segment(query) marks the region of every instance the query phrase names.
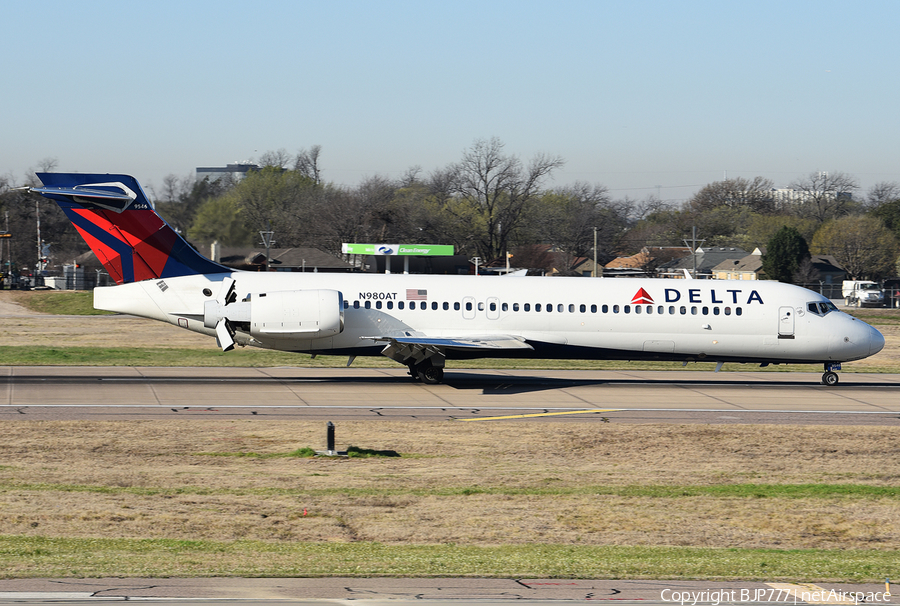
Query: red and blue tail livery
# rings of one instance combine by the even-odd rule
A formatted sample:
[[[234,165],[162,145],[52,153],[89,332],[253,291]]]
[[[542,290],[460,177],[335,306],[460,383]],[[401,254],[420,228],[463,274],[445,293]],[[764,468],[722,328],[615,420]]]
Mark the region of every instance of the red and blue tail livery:
[[[153,279],[208,273],[230,273],[230,269],[208,260],[195,250],[157,214],[137,181],[132,176],[112,174],[51,173],[37,173],[44,187],[32,190],[57,202],[116,283],[121,284]]]

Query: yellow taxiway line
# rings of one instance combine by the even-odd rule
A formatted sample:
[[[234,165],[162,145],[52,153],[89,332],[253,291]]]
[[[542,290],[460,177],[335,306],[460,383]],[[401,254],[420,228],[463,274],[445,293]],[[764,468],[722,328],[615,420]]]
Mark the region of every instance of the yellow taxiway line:
[[[614,412],[622,409],[589,409],[583,410],[557,412],[537,413],[502,416],[456,419],[460,421],[478,421],[497,420],[523,418],[539,417],[565,415],[594,413],[607,412]]]

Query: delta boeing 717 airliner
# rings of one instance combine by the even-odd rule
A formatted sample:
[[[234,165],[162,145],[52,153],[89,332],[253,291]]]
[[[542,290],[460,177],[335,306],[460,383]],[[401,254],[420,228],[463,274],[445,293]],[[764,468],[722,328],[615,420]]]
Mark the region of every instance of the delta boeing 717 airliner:
[[[886,340],[878,330],[838,310],[826,297],[797,286],[770,281],[563,278],[248,272],[233,270],[202,257],[157,214],[134,177],[112,174],[38,173],[43,186],[32,190],[58,203],[118,285],[94,289],[94,307],[158,320],[214,337],[223,351],[249,346],[293,352],[350,356],[383,355],[409,367],[411,376],[426,383],[441,383],[446,359],[517,358],[672,361],[725,363],[784,364],[822,364],[824,385],[837,385],[840,363],[869,357],[882,349]]]

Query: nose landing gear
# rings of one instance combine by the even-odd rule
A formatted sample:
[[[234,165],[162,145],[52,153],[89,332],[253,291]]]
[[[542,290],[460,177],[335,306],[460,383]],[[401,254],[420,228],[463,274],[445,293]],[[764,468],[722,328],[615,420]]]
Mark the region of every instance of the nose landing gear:
[[[825,371],[822,377],[822,384],[829,386],[834,386],[838,384],[839,380],[839,375],[835,371],[841,369],[841,363],[824,363],[824,369]]]

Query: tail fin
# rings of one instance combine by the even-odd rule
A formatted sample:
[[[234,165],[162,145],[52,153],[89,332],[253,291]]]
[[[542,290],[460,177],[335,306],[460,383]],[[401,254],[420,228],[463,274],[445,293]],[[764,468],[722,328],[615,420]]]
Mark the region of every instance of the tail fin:
[[[37,173],[44,187],[31,189],[47,198],[56,201],[117,284],[205,273],[229,273],[234,270],[208,260],[196,251],[156,213],[137,181],[132,176],[109,174],[54,173]]]

